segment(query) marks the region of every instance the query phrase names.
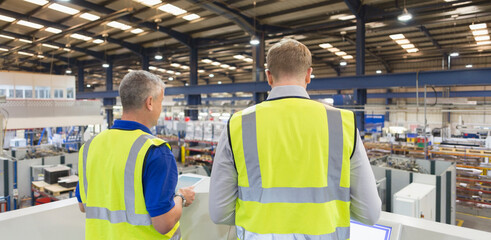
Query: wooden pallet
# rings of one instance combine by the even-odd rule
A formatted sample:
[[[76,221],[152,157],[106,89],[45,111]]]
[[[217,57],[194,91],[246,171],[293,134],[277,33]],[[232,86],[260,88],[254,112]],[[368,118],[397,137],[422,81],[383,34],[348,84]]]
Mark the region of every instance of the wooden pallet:
[[[37,190],[42,191],[44,191],[44,188],[47,186],[49,186],[49,184],[43,181],[33,181],[32,183],[32,187]]]
[[[76,187],[68,188],[63,187],[58,184],[53,184],[45,187],[44,190],[47,194],[49,194],[53,196],[58,196],[64,193],[69,193],[67,192],[73,191],[77,188]]]

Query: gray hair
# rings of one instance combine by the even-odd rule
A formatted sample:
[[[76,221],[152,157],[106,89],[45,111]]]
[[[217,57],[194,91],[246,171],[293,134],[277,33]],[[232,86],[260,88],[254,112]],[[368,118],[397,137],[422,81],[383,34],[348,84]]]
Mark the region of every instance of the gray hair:
[[[123,110],[133,110],[141,108],[148,97],[151,96],[155,98],[159,95],[161,91],[165,86],[161,79],[157,76],[147,71],[141,70],[135,70],[137,71],[132,71],[125,75],[120,84],[119,88],[119,92],[122,104]]]

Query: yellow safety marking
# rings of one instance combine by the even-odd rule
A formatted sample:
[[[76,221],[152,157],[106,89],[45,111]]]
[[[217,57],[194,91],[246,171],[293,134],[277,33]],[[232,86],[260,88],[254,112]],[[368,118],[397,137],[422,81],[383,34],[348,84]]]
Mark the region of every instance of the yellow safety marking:
[[[466,215],[480,218],[487,219],[491,220],[491,218],[482,216],[474,215],[466,213],[458,212],[455,213]]]
[[[462,227],[464,220],[456,219],[457,223],[458,221],[457,226]]]

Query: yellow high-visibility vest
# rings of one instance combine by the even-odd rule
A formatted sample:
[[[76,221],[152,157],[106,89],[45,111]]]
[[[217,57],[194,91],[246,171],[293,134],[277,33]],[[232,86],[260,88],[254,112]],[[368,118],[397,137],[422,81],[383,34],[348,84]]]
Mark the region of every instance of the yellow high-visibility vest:
[[[328,107],[316,101],[300,98],[284,98],[263,102],[234,114],[229,121],[230,142],[238,175],[238,198],[236,202],[236,225],[238,238],[242,240],[282,239],[289,240],[303,239],[324,240],[340,240],[349,239],[350,213],[350,158],[354,151],[356,140],[356,130],[354,113],[350,111]]]
[[[83,145],[79,153],[79,184],[80,196],[86,210],[86,239],[151,239],[176,240],[180,239],[179,221],[169,233],[163,235],[156,231],[152,224],[151,218],[146,208],[144,197],[142,180],[143,166],[146,154],[150,147],[165,144],[170,147],[165,141],[140,130],[127,131],[125,130],[112,129],[104,131]]]

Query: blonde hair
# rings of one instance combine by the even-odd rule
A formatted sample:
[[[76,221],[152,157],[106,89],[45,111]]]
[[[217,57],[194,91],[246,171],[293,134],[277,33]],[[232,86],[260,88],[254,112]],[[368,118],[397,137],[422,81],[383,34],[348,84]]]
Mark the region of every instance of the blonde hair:
[[[279,42],[273,45],[269,50],[266,58],[267,62],[267,66],[269,70],[275,79],[278,80],[286,76],[299,77],[304,77],[312,64],[312,60],[311,53],[307,47],[303,44],[293,39],[284,39]]]

